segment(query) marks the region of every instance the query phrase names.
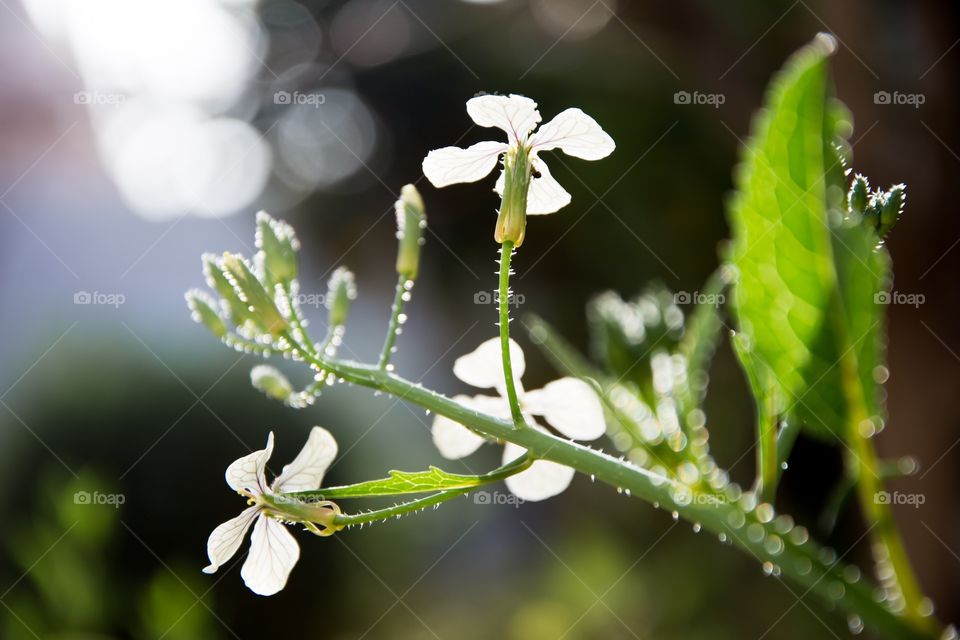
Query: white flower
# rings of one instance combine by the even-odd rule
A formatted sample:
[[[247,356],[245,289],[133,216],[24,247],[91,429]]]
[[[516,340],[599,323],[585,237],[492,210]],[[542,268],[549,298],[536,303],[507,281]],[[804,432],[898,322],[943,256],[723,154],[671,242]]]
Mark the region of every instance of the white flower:
[[[286,465],[270,486],[265,480],[265,467],[273,451],[274,435],[270,432],[265,449],[243,456],[228,467],[225,475],[228,486],[249,499],[251,505],[238,516],[219,525],[210,535],[207,544],[210,565],[202,570],[206,573],[213,573],[236,553],[251,525],[256,521],[251,538],[250,552],[240,571],[246,585],[255,593],[266,596],[275,594],[283,588],[292,569],[299,557],[299,545],[281,521],[301,522],[316,533],[320,532],[307,517],[324,515],[328,518],[339,510],[331,503],[302,503],[285,509],[278,494],[282,492],[311,491],[319,488],[325,472],[337,454],[337,445],[332,435],[322,427],[314,427],[303,449],[291,463]]]
[[[512,148],[525,151],[535,172],[528,193],[526,214],[551,214],[570,203],[570,194],[553,178],[544,162],[537,155],[542,151],[560,149],[569,155],[588,160],[598,160],[610,154],[615,148],[614,142],[595,120],[577,108],[566,109],[531,135],[541,119],[535,101],[520,95],[483,95],[468,100],[466,104],[467,112],[476,124],[485,127],[496,127],[507,133],[508,142],[480,142],[465,149],[452,146],[430,151],[423,162],[423,173],[435,187],[444,187],[452,184],[478,181],[490,173],[503,155]],[[494,189],[502,196],[504,189],[504,175],[502,171]]]
[[[565,377],[549,383],[541,389],[524,392],[520,380],[525,369],[524,353],[512,339],[510,345],[512,366],[521,408],[527,423],[543,430],[531,417],[541,416],[560,433],[572,439],[592,441],[605,433],[603,410],[597,395],[587,383],[573,377]],[[500,396],[455,396],[455,400],[480,412],[510,420],[511,414],[506,396],[504,375],[499,338],[492,338],[479,346],[475,351],[455,360],[453,372],[460,380],[474,387],[496,389]],[[560,493],[568,487],[575,472],[572,468],[548,460],[536,460],[528,469],[506,479],[507,486],[517,496],[528,501],[540,501]],[[475,452],[485,439],[458,423],[443,416],[435,416],[432,428],[433,441],[443,456],[449,459],[459,459]],[[526,452],[521,446],[506,442],[503,454],[504,463],[515,460]]]

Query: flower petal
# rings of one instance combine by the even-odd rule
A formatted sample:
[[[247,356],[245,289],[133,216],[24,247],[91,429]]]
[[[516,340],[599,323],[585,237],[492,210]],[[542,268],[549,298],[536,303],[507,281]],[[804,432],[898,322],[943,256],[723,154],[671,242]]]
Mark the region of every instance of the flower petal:
[[[274,491],[280,491],[289,492],[315,490],[320,487],[324,474],[336,456],[338,450],[336,441],[330,433],[324,428],[315,425],[312,429],[304,447],[294,460],[283,468],[280,474],[273,483],[272,487]]]
[[[459,459],[474,453],[484,443],[485,438],[454,421],[438,414],[433,420],[432,429],[432,438],[435,445],[443,457],[449,459]],[[469,402],[469,397],[460,395],[452,399],[466,406]]]
[[[539,215],[553,213],[570,203],[571,196],[553,177],[545,163],[541,160],[534,157],[532,161],[532,166],[540,175],[532,178],[528,192],[527,205],[527,215]]]
[[[542,417],[562,434],[572,439],[581,440],[593,440],[603,435],[606,430],[603,409],[599,398],[591,386],[578,378],[565,377],[549,383],[541,389],[528,392],[524,399],[526,411]]]
[[[541,120],[536,102],[529,98],[518,95],[512,94],[508,96],[494,95],[478,96],[468,100],[466,104],[467,112],[476,124],[485,127],[496,127],[506,132],[511,146],[524,141]]]
[[[577,108],[571,108],[563,111],[550,121],[542,126],[530,140],[530,146],[536,152],[558,148],[569,155],[588,160],[596,160],[606,157],[615,149],[615,143],[593,118]]]
[[[500,342],[500,338],[496,337],[488,340],[479,345],[472,353],[462,356],[454,362],[453,372],[455,376],[465,383],[478,388],[495,388],[499,390],[504,387],[504,375]],[[525,359],[521,348],[511,338],[510,345],[511,362],[515,381],[519,388],[519,382],[525,370]]]
[[[548,460],[535,460],[528,469],[507,478],[505,482],[510,491],[515,495],[525,501],[541,501],[561,493],[569,486],[575,473],[572,468]],[[504,448],[503,460],[504,464],[512,461],[524,454],[526,450],[512,443],[507,443]]]
[[[430,151],[422,163],[422,169],[425,176],[435,187],[439,188],[458,183],[475,182],[486,176],[495,168],[500,156],[509,147],[504,143],[487,141],[477,143],[465,149],[453,146],[446,147]]]
[[[211,574],[233,557],[243,540],[248,529],[260,510],[259,506],[250,506],[239,515],[217,526],[208,538],[207,549],[210,564],[203,569],[204,573]]]
[[[245,492],[258,495],[266,491],[265,468],[274,448],[274,433],[270,432],[265,449],[254,452],[240,458],[234,462],[227,468],[225,476],[227,484],[237,492]]]
[[[432,427],[433,442],[443,457],[450,459],[459,459],[474,453],[487,439],[458,423],[438,414],[434,419]],[[504,419],[510,418],[510,411],[508,402],[501,397],[479,395],[473,397],[458,395],[453,398],[456,402],[480,412]]]
[[[259,595],[268,596],[279,592],[286,584],[288,577],[299,557],[300,550],[296,540],[283,524],[273,519],[261,514],[254,528],[251,538],[251,547],[248,556],[241,569],[241,576],[249,589]]]

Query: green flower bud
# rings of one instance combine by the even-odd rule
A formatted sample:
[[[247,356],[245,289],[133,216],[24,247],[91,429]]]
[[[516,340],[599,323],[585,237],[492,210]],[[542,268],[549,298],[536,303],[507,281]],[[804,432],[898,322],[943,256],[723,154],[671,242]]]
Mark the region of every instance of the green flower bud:
[[[357,294],[355,283],[354,274],[344,267],[338,267],[328,280],[328,290],[326,300],[326,304],[328,311],[328,319],[330,327],[336,327],[344,325],[347,319],[350,304]]]
[[[277,307],[272,296],[268,293],[263,284],[255,275],[248,262],[240,256],[233,254],[225,253],[220,262],[223,274],[233,287],[240,299],[248,305],[250,318],[258,328],[274,336],[279,336],[289,327]]]
[[[250,371],[251,382],[254,388],[262,392],[269,397],[281,401],[286,401],[293,392],[292,385],[288,380],[280,371],[273,367],[268,365],[257,365]]]
[[[227,334],[228,330],[224,320],[217,309],[218,306],[215,300],[205,292],[197,289],[193,289],[184,294],[193,319],[193,320],[207,327],[217,338],[222,338]]]
[[[869,196],[869,183],[867,178],[861,174],[857,174],[854,179],[849,191],[848,198],[849,211],[862,216],[867,209]]]
[[[410,280],[417,278],[419,266],[420,247],[423,243],[423,231],[426,227],[426,220],[422,198],[417,190],[411,183],[401,188],[401,196],[395,205],[397,221],[397,236],[399,243],[396,268],[398,274]]]
[[[499,243],[512,242],[514,247],[519,247],[523,242],[525,231],[527,202],[528,192],[531,180],[531,168],[527,149],[522,146],[510,148],[504,156],[504,187],[501,204],[495,231],[495,240]]]
[[[259,211],[256,217],[257,227],[255,239],[256,247],[260,250],[256,259],[264,274],[266,281],[271,284],[281,283],[288,284],[297,277],[297,253],[299,249],[299,242],[292,227],[287,223],[274,219],[264,211]]]
[[[232,285],[223,272],[220,257],[209,253],[202,256],[203,270],[209,287],[217,293],[226,305],[229,319],[237,326],[243,325],[251,316],[248,306],[239,296]]]
[[[905,201],[905,185],[901,184],[892,187],[888,190],[881,205],[879,215],[879,223],[877,227],[878,234],[881,238],[885,237],[901,218]]]

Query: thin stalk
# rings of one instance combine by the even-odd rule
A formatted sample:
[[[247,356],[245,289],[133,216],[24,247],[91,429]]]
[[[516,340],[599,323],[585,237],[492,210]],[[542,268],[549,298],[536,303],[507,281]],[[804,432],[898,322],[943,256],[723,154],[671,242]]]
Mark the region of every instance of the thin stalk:
[[[402,323],[400,320],[405,303],[404,295],[409,290],[407,286],[408,279],[404,275],[400,275],[396,287],[395,295],[391,309],[391,315],[388,329],[378,364],[379,368],[386,370],[390,361],[399,330]]]
[[[312,362],[333,372],[348,382],[386,392],[453,420],[487,437],[511,442],[523,447],[534,457],[558,462],[656,505],[725,538],[757,558],[773,574],[780,572],[808,591],[817,593],[840,609],[891,640],[936,640],[938,622],[931,618],[922,620],[897,614],[875,599],[873,587],[862,580],[851,580],[847,564],[832,559],[830,552],[808,539],[801,527],[789,527],[779,518],[771,519],[772,513],[735,501],[729,492],[712,492],[703,486],[691,487],[577,443],[534,429],[517,429],[512,422],[496,418],[463,406],[454,400],[375,367],[346,361],[325,359]]]
[[[846,463],[848,474],[857,481],[857,494],[862,514],[870,528],[874,555],[879,575],[890,577],[883,581],[888,589],[899,593],[906,616],[917,624],[931,628],[931,619],[923,614],[924,597],[896,525],[890,505],[878,498],[885,489],[872,440],[860,433],[860,426],[869,422],[867,404],[859,378],[855,352],[851,344],[842,344],[843,354],[839,363],[842,387],[850,412],[844,435],[847,445]],[[842,329],[845,322],[845,314],[838,292],[834,289],[832,316]],[[838,335],[845,336],[845,331],[839,330]]]
[[[777,452],[777,416],[769,399],[763,401],[765,406],[758,419],[757,474],[757,486],[763,501],[773,504],[775,500],[777,483],[779,476],[779,464]]]
[[[384,520],[391,517],[396,517],[421,510],[431,506],[435,506],[468,493],[471,489],[459,489],[439,492],[435,494],[380,509],[354,514],[342,514],[335,517],[333,523],[338,526],[355,526]]]
[[[510,350],[509,327],[509,304],[510,290],[509,285],[511,256],[513,251],[513,241],[504,241],[500,249],[499,298],[499,324],[502,358],[505,381],[505,386],[514,424],[519,427],[524,423],[514,379]]]

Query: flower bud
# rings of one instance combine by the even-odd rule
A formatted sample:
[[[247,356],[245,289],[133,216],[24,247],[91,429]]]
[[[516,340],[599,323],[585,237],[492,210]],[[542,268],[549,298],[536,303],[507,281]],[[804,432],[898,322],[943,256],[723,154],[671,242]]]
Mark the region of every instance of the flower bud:
[[[251,319],[258,327],[274,336],[280,336],[287,328],[287,324],[277,307],[271,295],[268,294],[263,284],[255,275],[246,260],[235,254],[225,253],[221,261],[222,271],[225,276],[241,299],[248,305]]]
[[[204,325],[218,338],[223,338],[227,333],[227,328],[224,320],[217,309],[217,304],[215,300],[205,292],[197,289],[192,289],[185,294],[185,298],[192,313],[193,320]]]
[[[357,294],[355,283],[354,274],[344,267],[338,267],[331,276],[328,282],[328,290],[325,302],[328,310],[328,319],[330,327],[336,327],[344,325],[347,319],[350,304]]]
[[[848,198],[849,209],[851,213],[863,215],[867,208],[869,195],[869,183],[866,177],[858,173],[854,179],[849,191]]]
[[[531,180],[531,169],[529,161],[528,151],[522,146],[509,148],[504,158],[504,187],[502,195],[501,205],[495,231],[495,240],[499,243],[512,242],[514,247],[519,247],[523,241],[525,232],[527,201],[528,193]]]
[[[281,401],[285,401],[289,398],[293,391],[292,386],[286,377],[277,369],[269,365],[257,365],[251,369],[250,375],[252,384],[254,388],[262,392],[269,397]]]
[[[299,249],[299,242],[292,227],[287,223],[274,219],[264,211],[259,211],[256,217],[257,227],[255,239],[256,247],[260,250],[257,256],[257,263],[262,266],[265,279],[268,283],[273,284],[279,283],[288,284],[297,276],[297,253]]]
[[[878,235],[882,238],[896,225],[902,214],[905,201],[905,185],[900,184],[892,187],[888,190],[880,208],[879,221],[877,228]]]
[[[407,184],[401,190],[401,196],[395,205],[397,221],[397,237],[399,242],[396,266],[397,273],[407,279],[414,280],[418,274],[420,251],[420,247],[423,243],[423,230],[427,225],[422,198],[413,184]]]

